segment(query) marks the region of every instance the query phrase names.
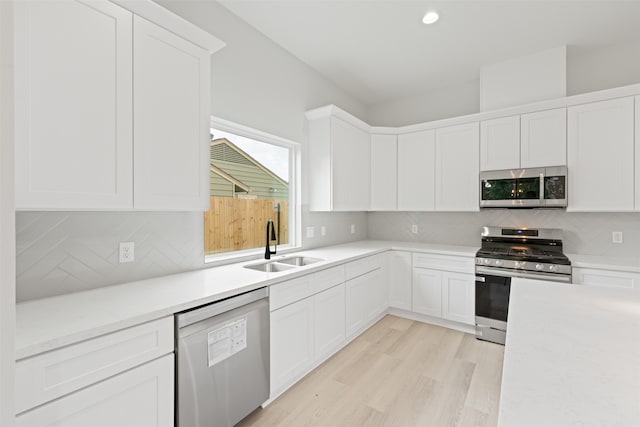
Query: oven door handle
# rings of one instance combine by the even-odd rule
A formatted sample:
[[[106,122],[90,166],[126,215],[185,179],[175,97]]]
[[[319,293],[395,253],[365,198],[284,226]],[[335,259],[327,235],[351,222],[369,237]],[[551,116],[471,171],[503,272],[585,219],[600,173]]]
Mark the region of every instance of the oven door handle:
[[[485,283],[486,281],[486,277],[482,276],[476,276],[475,279],[476,282],[480,282]]]
[[[480,274],[504,277],[511,277],[533,279],[543,280],[557,282],[571,283],[571,276],[562,274],[547,275],[530,272],[512,270],[506,271],[497,271],[489,268],[477,266],[475,270],[476,274]],[[476,281],[478,281],[478,276],[476,276]]]

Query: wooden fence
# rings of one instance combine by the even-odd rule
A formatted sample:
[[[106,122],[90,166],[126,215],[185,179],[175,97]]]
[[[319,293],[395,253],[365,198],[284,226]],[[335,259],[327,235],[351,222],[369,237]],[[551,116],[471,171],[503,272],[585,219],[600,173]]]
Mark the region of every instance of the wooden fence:
[[[277,218],[276,205],[280,202],[280,244],[288,243],[289,236],[288,229],[288,202],[284,200],[256,199],[243,199],[227,197],[211,197],[210,210],[205,213],[205,253],[209,254],[261,247],[265,247],[266,225],[268,219],[272,219],[277,228]]]

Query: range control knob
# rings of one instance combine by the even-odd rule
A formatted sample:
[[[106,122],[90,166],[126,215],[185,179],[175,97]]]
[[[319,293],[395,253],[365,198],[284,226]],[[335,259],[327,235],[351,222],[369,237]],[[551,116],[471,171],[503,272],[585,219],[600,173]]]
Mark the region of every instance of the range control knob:
[[[503,265],[503,261],[498,259],[499,260],[495,260],[495,263],[494,261],[495,266],[501,266]]]
[[[490,259],[484,259],[483,262],[485,265],[489,265],[491,261]]]
[[[550,265],[549,267],[549,271],[554,272],[558,270],[558,266],[556,265]]]
[[[538,270],[542,270],[544,269],[544,265],[539,263],[535,265],[535,269]]]
[[[515,268],[524,268],[525,262],[523,261],[515,261],[515,265],[514,263]]]

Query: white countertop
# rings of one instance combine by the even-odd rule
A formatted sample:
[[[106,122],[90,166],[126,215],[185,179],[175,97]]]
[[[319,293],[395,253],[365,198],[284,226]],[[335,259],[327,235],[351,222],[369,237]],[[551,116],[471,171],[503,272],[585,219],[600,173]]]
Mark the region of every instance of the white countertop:
[[[499,427],[608,426],[640,426],[640,295],[627,289],[589,287],[513,278],[511,288],[508,328],[506,342],[501,393]]]
[[[134,325],[153,320],[241,293],[317,271],[366,256],[392,249],[436,253],[445,255],[474,256],[478,248],[474,247],[385,241],[363,241],[348,244],[302,251],[297,254],[320,258],[324,261],[282,272],[266,273],[244,268],[244,265],[260,262],[256,260],[123,284],[16,304],[16,359],[20,359]]]
[[[600,269],[615,270],[640,273],[640,257],[615,257],[605,256],[589,255],[567,254],[572,263],[572,267],[576,267]]]

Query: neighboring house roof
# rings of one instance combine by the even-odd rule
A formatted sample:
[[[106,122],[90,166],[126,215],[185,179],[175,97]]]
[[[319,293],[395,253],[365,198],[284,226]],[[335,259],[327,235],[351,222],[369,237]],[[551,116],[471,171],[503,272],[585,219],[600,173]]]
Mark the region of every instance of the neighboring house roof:
[[[211,163],[210,164],[210,171],[227,180],[237,186],[241,188],[246,192],[250,192],[250,187],[235,178]]]
[[[210,142],[210,172],[249,194],[262,198],[288,199],[288,183],[240,148],[224,137]],[[227,197],[231,195],[225,187],[214,186],[212,180],[212,196],[220,196]]]

